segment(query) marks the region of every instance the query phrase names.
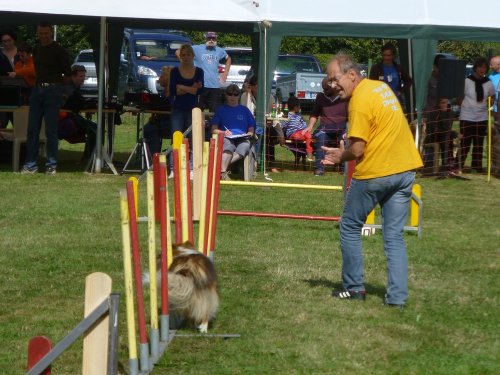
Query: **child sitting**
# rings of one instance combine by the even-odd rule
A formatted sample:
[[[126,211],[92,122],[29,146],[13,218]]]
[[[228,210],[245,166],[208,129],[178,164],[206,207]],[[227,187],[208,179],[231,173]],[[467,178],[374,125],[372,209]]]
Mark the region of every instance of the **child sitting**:
[[[307,125],[306,123],[300,114],[300,102],[298,98],[294,97],[290,97],[288,100],[288,109],[289,107],[288,121],[282,122],[280,124],[284,132],[285,137],[293,141],[305,141],[306,146],[307,160],[310,161],[314,161],[313,152],[312,141],[312,137],[311,133],[307,129]]]

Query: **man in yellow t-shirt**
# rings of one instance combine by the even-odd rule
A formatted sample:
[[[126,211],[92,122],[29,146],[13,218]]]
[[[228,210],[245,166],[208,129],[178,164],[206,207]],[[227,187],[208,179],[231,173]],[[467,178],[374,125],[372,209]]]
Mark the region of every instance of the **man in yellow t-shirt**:
[[[356,63],[348,55],[337,55],[328,63],[327,76],[333,87],[338,88],[341,99],[350,99],[348,111],[348,138],[349,144],[347,148],[323,148],[326,154],[322,164],[331,165],[353,160],[357,162],[350,187],[347,195],[340,225],[340,238],[343,261],[342,272],[343,290],[333,291],[332,296],[341,299],[365,300],[366,296],[364,288],[361,231],[368,215],[376,205],[380,205],[383,219],[382,228],[387,264],[388,284],[384,303],[388,306],[403,307],[408,297],[408,263],[403,233],[404,225],[407,219],[413,183],[415,178],[415,169],[422,167],[422,161],[416,147],[408,124],[398,100],[388,85],[382,82],[362,78]]]

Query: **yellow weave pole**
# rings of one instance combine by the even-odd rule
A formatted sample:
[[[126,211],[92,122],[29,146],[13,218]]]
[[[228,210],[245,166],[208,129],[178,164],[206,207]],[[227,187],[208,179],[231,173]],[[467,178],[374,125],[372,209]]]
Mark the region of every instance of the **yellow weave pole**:
[[[172,148],[176,150],[179,150],[181,145],[183,144],[183,136],[182,132],[179,131],[175,131],[172,138]]]
[[[209,149],[209,142],[204,142],[203,147],[202,171],[202,175],[200,201],[199,225],[198,244],[198,251],[203,252],[204,239],[205,227],[206,223],[205,220],[205,216],[207,207],[206,194],[207,196],[208,173]]]
[[[251,186],[256,187],[267,187],[290,188],[306,189],[325,190],[337,190],[342,191],[344,187],[340,186],[320,185],[294,184],[284,183],[256,182],[252,182],[232,180],[228,181],[222,180],[220,182],[221,185]]]
[[[151,348],[151,352],[152,356],[157,356],[159,353],[159,333],[157,295],[157,287],[156,276],[157,272],[156,253],[156,228],[155,211],[154,188],[154,172],[151,170],[147,172],[147,199],[148,221],[148,248],[149,254],[150,292],[150,308],[151,330],[150,334]]]
[[[127,193],[125,189],[120,189],[120,203],[121,219],[122,239],[123,257],[124,267],[124,284],[125,290],[128,340],[130,373],[138,374],[138,366],[137,345],[135,327],[136,326],[134,304],[132,270],[131,249],[128,208]]]
[[[167,251],[167,265],[169,268],[173,260],[172,237],[171,227],[170,212],[170,208],[168,189],[168,178],[169,177],[165,176],[166,180],[165,185],[166,187],[165,192],[166,198],[165,196],[166,206],[166,215],[167,221],[166,219]],[[166,157],[163,153],[160,157],[159,161],[166,166],[167,160],[166,162]]]
[[[139,217],[138,208],[138,188],[139,182],[137,178],[135,177],[131,177],[130,176],[129,181],[132,181],[133,185],[134,200],[135,204],[136,211],[136,215],[137,219]]]
[[[200,108],[194,108],[192,111],[192,136],[193,170],[193,182],[192,186],[193,202],[193,220],[199,220],[200,216],[201,203],[202,199],[202,194],[201,192],[203,188],[202,180],[203,178],[202,173],[203,162],[204,132],[204,125],[203,116]]]
[[[420,221],[419,206],[417,202],[413,199],[411,199],[410,210],[410,226],[414,227],[418,226]],[[420,184],[414,184],[412,191],[419,199],[421,199],[422,191],[422,189]]]
[[[366,224],[370,225],[375,224],[375,210],[372,210],[368,215],[366,220]]]
[[[188,197],[187,180],[187,174],[186,160],[187,162],[186,147],[184,143],[180,147],[179,159],[180,159],[180,180],[181,213],[182,235],[182,242],[184,243],[189,240],[188,225],[188,204],[187,200],[191,198]]]

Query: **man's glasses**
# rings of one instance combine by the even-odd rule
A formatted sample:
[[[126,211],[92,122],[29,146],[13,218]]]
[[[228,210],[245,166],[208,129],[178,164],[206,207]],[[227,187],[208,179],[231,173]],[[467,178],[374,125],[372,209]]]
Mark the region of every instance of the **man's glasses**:
[[[10,42],[13,40],[11,39],[2,39],[1,42],[4,43]]]
[[[226,93],[227,96],[231,96],[235,97],[239,96],[239,93]]]
[[[206,40],[216,41],[218,39],[215,37],[207,37]]]
[[[329,80],[330,86],[333,86],[335,84],[339,83],[339,82],[346,73],[344,73],[339,76],[335,76]]]

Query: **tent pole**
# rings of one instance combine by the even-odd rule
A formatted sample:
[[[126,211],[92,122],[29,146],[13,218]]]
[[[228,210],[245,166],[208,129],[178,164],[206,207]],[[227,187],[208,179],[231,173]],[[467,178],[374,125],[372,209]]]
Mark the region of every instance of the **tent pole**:
[[[104,67],[106,31],[106,17],[101,17],[100,28],[99,58],[98,91],[98,100],[97,123],[96,145],[95,166],[95,173],[101,173],[102,161],[102,125],[103,115],[102,111],[104,104]]]

